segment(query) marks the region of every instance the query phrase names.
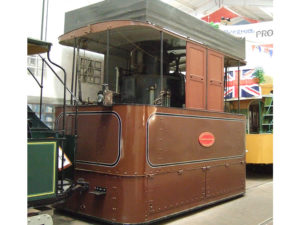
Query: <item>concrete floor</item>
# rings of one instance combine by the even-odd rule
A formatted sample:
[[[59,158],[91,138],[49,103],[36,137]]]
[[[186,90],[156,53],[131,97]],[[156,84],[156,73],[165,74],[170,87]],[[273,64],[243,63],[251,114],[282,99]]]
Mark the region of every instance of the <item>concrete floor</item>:
[[[203,209],[188,213],[166,220],[155,223],[155,225],[159,224],[170,225],[216,225],[273,225],[273,179],[272,174],[266,174],[255,172],[247,171],[246,188],[246,195],[242,197],[219,204]],[[54,211],[53,209],[49,209],[42,212],[52,215],[53,219],[54,225],[108,225],[106,224],[80,217],[76,217],[60,212]]]

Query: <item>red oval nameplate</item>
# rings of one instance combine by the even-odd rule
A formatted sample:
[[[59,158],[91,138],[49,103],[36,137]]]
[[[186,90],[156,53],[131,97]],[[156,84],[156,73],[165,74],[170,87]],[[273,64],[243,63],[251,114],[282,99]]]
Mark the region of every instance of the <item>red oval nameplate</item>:
[[[215,141],[215,138],[213,134],[209,132],[205,132],[201,133],[198,139],[199,143],[203,146],[205,147],[209,147],[213,145]]]

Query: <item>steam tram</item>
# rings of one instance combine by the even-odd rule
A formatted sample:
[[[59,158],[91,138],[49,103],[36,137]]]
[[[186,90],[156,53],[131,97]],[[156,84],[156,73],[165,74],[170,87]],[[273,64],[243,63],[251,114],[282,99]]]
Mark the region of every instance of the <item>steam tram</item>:
[[[141,224],[155,221],[184,212],[245,194],[245,115],[224,113],[224,67],[244,65],[245,41],[220,31],[201,21],[157,0],[116,1],[110,0],[69,12],[65,16],[65,34],[59,37],[60,44],[73,47],[73,68],[71,90],[80,101],[77,105],[72,98],[70,104],[56,108],[56,131],[64,130],[66,135],[75,137],[74,147],[63,151],[74,158],[72,178],[76,183],[86,187],[74,192],[59,208],[108,222],[120,224]],[[79,74],[80,55],[86,51],[104,54],[105,64],[102,86],[88,85]]]

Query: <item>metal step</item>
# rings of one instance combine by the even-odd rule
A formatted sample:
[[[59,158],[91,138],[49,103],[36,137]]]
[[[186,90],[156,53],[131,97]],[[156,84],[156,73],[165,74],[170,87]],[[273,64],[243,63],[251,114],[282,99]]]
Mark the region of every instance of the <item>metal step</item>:
[[[88,193],[93,194],[97,196],[104,195],[105,195],[107,190],[106,188],[100,187],[95,187],[95,190]]]

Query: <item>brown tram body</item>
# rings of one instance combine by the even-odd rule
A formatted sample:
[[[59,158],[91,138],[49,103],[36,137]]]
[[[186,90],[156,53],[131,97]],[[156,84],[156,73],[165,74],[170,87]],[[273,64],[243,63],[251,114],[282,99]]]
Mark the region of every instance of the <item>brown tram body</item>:
[[[83,105],[78,107],[77,120],[77,129],[74,124],[76,109],[73,105],[66,108],[66,128],[67,134],[74,134],[76,129],[78,134],[75,173],[75,180],[84,179],[89,185],[89,190],[85,192],[76,192],[60,207],[66,210],[109,222],[121,224],[139,224],[152,222],[174,215],[220,201],[243,195],[245,191],[245,117],[241,115],[224,113],[223,91],[224,61],[228,67],[237,59],[210,47],[179,36],[167,30],[152,24],[143,22],[123,19],[115,21],[95,22],[86,26],[82,25],[60,37],[60,43],[71,46],[77,39],[82,38],[90,40],[108,30],[118,29],[125,32],[124,28],[144,27],[165,33],[185,41],[186,61],[185,90],[185,97],[183,107],[171,107],[178,103],[174,101],[167,106],[151,104],[140,104],[121,102],[108,107],[101,105]],[[199,138],[206,131],[213,137],[213,141],[209,145],[201,144]],[[56,112],[57,118],[57,128],[62,125],[62,111],[59,107]],[[99,188],[106,188],[106,195],[98,195],[93,192]],[[113,1],[105,1],[102,6],[99,2],[99,7],[107,10]],[[137,0],[133,4],[141,2],[153,3],[159,1]],[[93,49],[92,44],[85,46],[89,51]],[[73,20],[76,15],[75,11],[72,15]],[[125,75],[122,82],[127,82]],[[182,103],[179,96],[177,100]],[[135,74],[134,79],[138,79]]]

